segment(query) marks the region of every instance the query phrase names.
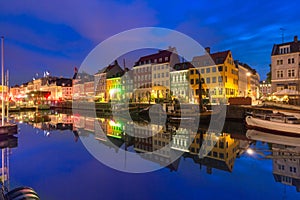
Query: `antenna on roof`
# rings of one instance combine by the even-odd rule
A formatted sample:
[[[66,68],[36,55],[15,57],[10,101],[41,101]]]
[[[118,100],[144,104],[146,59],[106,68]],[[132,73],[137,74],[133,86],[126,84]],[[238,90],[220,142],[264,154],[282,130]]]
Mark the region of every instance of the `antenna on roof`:
[[[287,29],[281,28],[280,28],[282,39],[282,43],[284,43],[284,31]]]

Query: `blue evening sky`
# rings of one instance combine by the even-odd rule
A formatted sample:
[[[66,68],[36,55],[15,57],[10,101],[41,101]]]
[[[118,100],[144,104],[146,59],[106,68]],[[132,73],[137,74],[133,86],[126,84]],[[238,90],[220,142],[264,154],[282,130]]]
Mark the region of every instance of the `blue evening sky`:
[[[12,0],[6,1],[2,0],[0,4],[0,35],[5,36],[5,67],[10,70],[11,85],[31,80],[36,73],[40,75],[47,69],[52,75],[59,76],[72,77],[74,66],[79,66],[87,55],[95,46],[109,37],[128,29],[152,26],[173,29],[188,35],[205,47],[210,45],[212,53],[229,49],[232,51],[234,59],[239,60],[248,64],[259,72],[261,79],[265,79],[266,74],[269,70],[270,56],[273,44],[282,42],[280,27],[284,29],[284,41],[293,41],[293,36],[299,34],[300,20],[298,9],[299,1],[281,1],[277,0],[271,1],[236,1],[232,0],[222,1],[217,0],[213,1],[155,1],[121,0],[117,1],[105,0],[63,0],[42,1],[32,0]]]

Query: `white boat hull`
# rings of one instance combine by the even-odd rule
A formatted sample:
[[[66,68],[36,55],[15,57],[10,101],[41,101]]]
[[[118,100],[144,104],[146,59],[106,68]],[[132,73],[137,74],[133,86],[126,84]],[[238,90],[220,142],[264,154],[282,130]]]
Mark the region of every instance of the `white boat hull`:
[[[278,132],[294,134],[299,134],[300,137],[300,124],[292,124],[277,122],[265,120],[263,119],[255,118],[251,116],[247,116],[246,119],[246,121],[248,128],[267,130],[274,132]]]
[[[251,129],[252,130],[247,130],[246,135],[247,138],[252,140],[261,141],[274,144],[286,145],[291,146],[300,147],[300,137],[294,137],[282,135],[278,135],[274,134]]]

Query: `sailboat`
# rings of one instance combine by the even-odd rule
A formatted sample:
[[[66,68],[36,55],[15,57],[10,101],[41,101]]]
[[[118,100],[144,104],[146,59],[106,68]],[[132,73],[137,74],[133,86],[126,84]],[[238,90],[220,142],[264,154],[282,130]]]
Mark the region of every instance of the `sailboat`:
[[[1,89],[2,95],[1,94],[2,100],[2,108],[1,106],[2,112],[0,130],[0,135],[11,135],[16,134],[18,133],[18,129],[17,124],[12,123],[8,121],[8,116],[6,122],[5,120],[5,104],[4,87],[4,38],[2,35],[1,40],[1,67],[2,87]]]

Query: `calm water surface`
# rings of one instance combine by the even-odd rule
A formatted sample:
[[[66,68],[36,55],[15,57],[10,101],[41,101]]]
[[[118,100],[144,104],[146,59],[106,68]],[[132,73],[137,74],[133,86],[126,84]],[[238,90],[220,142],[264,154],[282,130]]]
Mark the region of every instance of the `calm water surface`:
[[[153,136],[151,140],[127,137],[124,130],[128,130],[128,123],[121,120],[101,117],[95,118],[84,116],[53,113],[23,113],[14,116],[19,125],[20,131],[17,136],[17,145],[13,145],[16,141],[10,140],[9,158],[9,183],[10,189],[20,186],[29,186],[35,189],[42,199],[143,199],[282,199],[300,199],[300,176],[300,144],[298,138],[277,138],[264,133],[243,130],[243,125],[238,123],[226,124],[224,133],[217,135],[218,141],[207,156],[200,160],[198,156],[199,150],[202,144],[207,144],[209,140],[202,143],[207,134],[204,128],[188,136],[184,129],[170,128],[176,131],[170,133],[166,127],[163,133],[169,135],[163,139]],[[120,154],[119,148],[134,152],[151,152],[158,149],[165,144],[166,139],[170,138],[171,150],[153,154],[147,157],[141,157],[151,164],[161,166],[169,162],[171,151],[182,151],[182,156],[172,164],[158,170],[146,173],[126,173],[111,168],[101,163],[89,153],[82,141],[91,140],[111,155]],[[99,123],[105,135],[97,133],[95,129],[95,123]],[[122,169],[130,165],[125,157]],[[255,150],[254,154],[250,154],[245,151],[250,148]],[[191,140],[191,145],[186,147],[184,141]]]

